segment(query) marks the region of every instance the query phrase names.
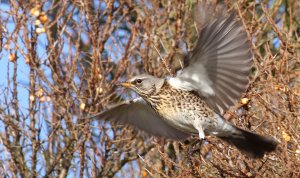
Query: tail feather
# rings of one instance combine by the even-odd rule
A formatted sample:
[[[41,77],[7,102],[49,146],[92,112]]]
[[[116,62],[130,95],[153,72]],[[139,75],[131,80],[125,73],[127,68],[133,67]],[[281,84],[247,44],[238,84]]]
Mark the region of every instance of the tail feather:
[[[278,143],[274,138],[266,136],[262,136],[233,126],[235,129],[235,131],[225,136],[219,136],[221,139],[234,145],[239,149],[242,151],[244,151],[254,157],[259,158],[263,157],[266,152],[270,152],[275,150]]]

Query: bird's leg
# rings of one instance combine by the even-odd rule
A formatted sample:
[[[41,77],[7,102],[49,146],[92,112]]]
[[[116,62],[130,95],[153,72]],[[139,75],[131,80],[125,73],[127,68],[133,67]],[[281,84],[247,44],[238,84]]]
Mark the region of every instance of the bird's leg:
[[[192,155],[197,151],[199,147],[195,145],[199,144],[198,143],[198,139],[195,140],[189,145],[188,150],[188,154],[187,155],[189,160],[191,160]]]
[[[205,136],[202,126],[198,126],[197,131],[198,129],[199,135],[200,140],[202,140],[206,137]]]
[[[205,136],[202,125],[201,123],[197,123],[196,128],[198,131],[200,140],[202,140],[206,137]]]
[[[200,140],[199,145],[198,149],[199,147],[199,150],[201,150],[202,144],[205,143],[205,133],[204,133],[202,125],[199,123],[197,127],[197,129],[199,133],[199,138]]]
[[[199,152],[201,152],[201,148],[203,144],[204,142],[205,144],[205,135],[201,125],[198,125],[197,129],[199,133],[199,135],[200,143],[198,140],[192,144],[192,149],[189,149],[189,157],[195,152],[199,150]]]

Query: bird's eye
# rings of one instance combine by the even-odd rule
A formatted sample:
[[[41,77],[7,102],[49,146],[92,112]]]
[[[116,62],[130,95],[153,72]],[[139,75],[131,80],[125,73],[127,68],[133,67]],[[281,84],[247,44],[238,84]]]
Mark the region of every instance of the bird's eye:
[[[137,84],[141,84],[142,83],[142,79],[137,79],[136,82]]]

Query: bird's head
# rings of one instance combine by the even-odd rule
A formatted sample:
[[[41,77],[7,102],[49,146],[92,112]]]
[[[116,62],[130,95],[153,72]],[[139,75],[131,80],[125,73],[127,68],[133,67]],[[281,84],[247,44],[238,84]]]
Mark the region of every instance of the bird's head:
[[[123,83],[121,83],[121,86],[123,86],[127,88],[129,88],[136,92],[137,94],[146,99],[156,93],[163,85],[165,80],[160,78],[155,77],[150,75],[144,74],[136,76],[135,76]]]

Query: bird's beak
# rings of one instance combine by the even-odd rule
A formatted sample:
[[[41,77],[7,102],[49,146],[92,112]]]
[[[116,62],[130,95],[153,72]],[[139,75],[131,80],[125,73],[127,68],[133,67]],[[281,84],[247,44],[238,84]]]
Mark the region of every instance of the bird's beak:
[[[127,88],[133,87],[134,85],[130,83],[124,82],[125,83],[121,83],[120,85]]]

